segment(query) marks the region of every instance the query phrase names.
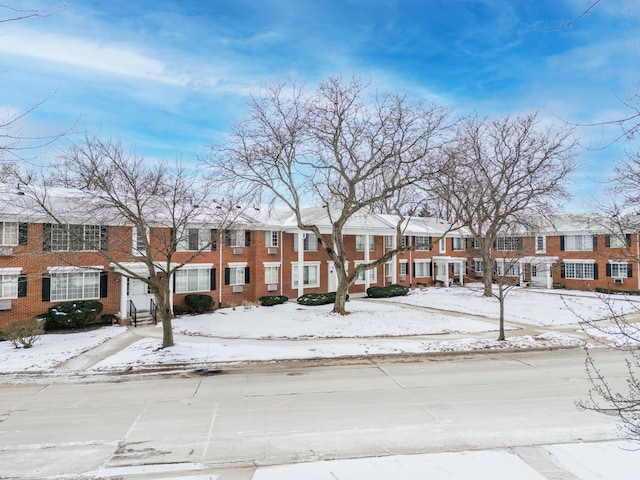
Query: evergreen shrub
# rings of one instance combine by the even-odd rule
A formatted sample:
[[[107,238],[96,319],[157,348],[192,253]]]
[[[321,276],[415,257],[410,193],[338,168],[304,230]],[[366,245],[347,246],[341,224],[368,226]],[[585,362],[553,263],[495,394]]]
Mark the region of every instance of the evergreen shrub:
[[[289,300],[287,296],[277,295],[271,295],[267,296],[259,297],[260,304],[263,306],[271,306],[285,303]]]
[[[311,293],[305,294],[297,298],[297,302],[302,305],[307,305],[311,306],[328,304],[335,303],[336,297],[336,292],[330,292],[326,293]],[[349,300],[349,295],[347,295],[346,299]]]
[[[210,295],[202,294],[189,294],[185,296],[185,305],[190,306],[195,313],[200,314],[212,310],[213,304],[213,299]]]
[[[95,300],[80,300],[76,301],[63,302],[50,307],[47,312],[39,317],[45,319],[45,331],[81,328],[89,324],[96,323],[96,320],[103,309],[103,304]]]
[[[373,298],[385,298],[397,296],[404,296],[408,294],[409,288],[405,286],[397,284],[393,284],[382,287],[380,286],[375,286],[369,287],[366,291],[367,296]]]

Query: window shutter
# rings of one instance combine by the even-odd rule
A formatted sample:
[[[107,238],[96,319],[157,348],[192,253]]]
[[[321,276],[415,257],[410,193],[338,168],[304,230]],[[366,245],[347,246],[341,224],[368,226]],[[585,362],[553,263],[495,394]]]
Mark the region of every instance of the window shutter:
[[[598,244],[597,240],[597,236],[595,234],[593,237],[593,251],[597,251],[597,244]]]
[[[230,283],[230,268],[226,267],[224,273],[224,279],[225,285],[229,285]]]
[[[565,238],[564,236],[560,236],[560,250],[563,251],[565,250]]]
[[[453,237],[449,240],[451,240],[451,245],[450,250],[453,251],[454,249],[454,239]]]
[[[249,267],[245,267],[245,284],[249,284],[250,282],[250,269]]]
[[[28,223],[19,223],[18,242],[19,245],[26,245],[28,242]]]
[[[247,246],[247,247],[251,245],[251,232],[248,230],[246,230],[245,233],[245,246]]]
[[[594,279],[598,279],[598,265],[596,262],[594,265]]]
[[[428,236],[427,238],[428,246],[428,250],[432,250],[432,245],[433,241],[431,236]]]
[[[605,247],[610,248],[611,246],[611,235],[606,235],[605,238]]]
[[[99,294],[100,298],[106,298],[108,295],[108,272],[106,271],[101,271],[100,274],[100,292]]]
[[[565,278],[565,265],[563,262],[560,267],[561,268],[560,273],[561,271],[561,278]],[[562,236],[561,239],[563,238]]]
[[[217,250],[218,230],[216,229],[211,229],[210,234],[211,247],[211,251],[215,251]]]
[[[178,272],[174,272],[171,276],[172,280],[172,287],[174,294],[176,290],[176,282],[177,284],[176,275],[177,277],[176,273]]]
[[[633,278],[633,265],[632,263],[628,263],[627,266],[627,277],[629,278]]]
[[[109,250],[108,249],[109,235],[109,227],[107,226],[101,226],[100,229],[100,250],[105,251]]]
[[[19,298],[22,297],[26,297],[27,295],[27,276],[25,275],[20,275],[18,278],[18,290],[17,294]]]
[[[48,224],[43,224],[43,236],[42,240],[43,244],[43,251],[50,251],[51,249],[51,231],[52,225],[47,223]]]
[[[411,236],[411,245],[414,246],[416,245],[416,238],[415,236]],[[408,247],[408,244],[407,245]]]
[[[170,227],[169,232],[169,248],[172,252],[177,250],[177,234],[176,229]]]
[[[217,269],[214,268],[210,269],[210,290],[216,290],[216,270]]]
[[[49,302],[50,300],[50,284],[51,280],[49,276],[45,275],[42,278],[42,301],[45,302]]]
[[[631,234],[626,234],[625,237],[626,242],[626,246],[629,247],[631,246]]]
[[[611,265],[612,264],[608,263],[606,265],[606,277],[611,277]]]
[[[231,231],[229,230],[225,230],[224,245],[226,246],[230,246],[231,244]]]
[[[415,277],[416,275],[416,264],[414,261],[412,264],[412,276]]]

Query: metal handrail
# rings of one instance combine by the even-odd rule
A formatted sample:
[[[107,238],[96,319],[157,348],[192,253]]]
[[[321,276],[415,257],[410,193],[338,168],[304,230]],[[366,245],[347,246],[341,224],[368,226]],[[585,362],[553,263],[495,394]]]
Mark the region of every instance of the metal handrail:
[[[152,297],[150,300],[150,313],[153,318],[154,322],[154,325],[157,324],[157,305],[154,299]]]
[[[137,327],[137,309],[135,305],[132,300],[129,300],[129,311],[134,327]]]

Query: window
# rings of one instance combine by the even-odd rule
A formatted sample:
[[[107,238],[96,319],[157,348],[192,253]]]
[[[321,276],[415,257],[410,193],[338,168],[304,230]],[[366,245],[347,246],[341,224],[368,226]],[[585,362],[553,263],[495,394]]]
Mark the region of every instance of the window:
[[[596,279],[596,266],[594,262],[564,262],[561,267],[562,278],[591,280]]]
[[[536,235],[536,245],[535,249],[536,253],[545,253],[546,251],[546,237],[542,235],[538,235],[537,237]]]
[[[188,228],[179,240],[177,247],[177,251],[197,251],[202,250],[208,247],[212,240],[212,231],[208,229]]]
[[[439,241],[439,253],[444,254],[442,253],[446,253],[446,239],[445,237],[441,237]]]
[[[275,264],[270,264],[264,263],[265,275],[265,284],[274,284],[279,283],[279,267],[280,267],[279,263]]]
[[[410,237],[408,236],[402,236],[401,243],[401,247],[404,247],[402,248],[409,246]]]
[[[308,232],[303,234],[303,251],[317,251],[317,246],[318,242],[315,233]],[[298,235],[297,232],[294,236],[294,251],[298,251]]]
[[[356,235],[356,251],[364,251],[365,249],[365,244],[367,236],[365,235]],[[373,235],[369,235],[368,238],[368,245],[369,243],[368,249],[369,251],[373,251],[375,249],[374,244],[375,237]]]
[[[495,244],[495,249],[499,251],[513,251],[522,250],[522,237],[506,236],[502,237],[497,237]]]
[[[43,247],[45,250],[58,251],[88,251],[100,249],[103,250],[107,248],[108,240],[108,229],[106,226],[92,225],[69,225],[45,224],[43,231]]]
[[[250,245],[250,231],[246,230],[239,229],[237,230],[225,230],[225,245],[231,247],[242,247]]]
[[[388,262],[384,264],[384,273],[385,277],[391,277],[392,275],[392,263],[390,262]]]
[[[248,283],[246,278],[248,269],[246,265],[247,264],[235,265],[230,264],[228,268],[226,269],[225,274],[227,278],[225,284],[230,285],[243,285],[246,283]]]
[[[615,277],[620,278],[627,278],[631,272],[629,270],[629,263],[624,261],[617,262],[612,260],[607,266],[608,274],[607,276]]]
[[[407,269],[408,271],[407,265],[408,267],[408,262],[406,261],[400,261],[399,266],[399,275],[407,275]]]
[[[414,236],[413,239],[413,243],[416,248],[416,250],[426,251],[430,251],[431,249],[431,237],[427,236]]]
[[[466,242],[464,238],[458,237],[453,237],[452,240],[452,250],[455,251],[462,251],[466,250]]]
[[[9,274],[7,275],[0,275],[0,299],[13,299],[18,298],[18,282],[19,274]]]
[[[513,261],[506,261],[498,260],[495,264],[496,275],[501,276],[511,276],[513,277],[520,276],[520,263]]]
[[[456,262],[452,264],[452,274],[455,275],[465,274],[466,272],[466,261],[465,261],[461,263]]]
[[[364,283],[366,282],[365,277],[366,279],[365,275],[368,271],[368,278],[370,283],[377,283],[377,267],[373,267],[373,268],[360,272],[357,278],[355,283],[359,284]],[[364,262],[357,262],[356,260],[355,265],[357,265]]]
[[[483,261],[480,259],[474,259],[473,262],[473,270],[477,273],[481,274],[483,271]]]
[[[394,247],[394,236],[392,236],[386,235],[384,238],[384,245],[386,249],[393,249]]]
[[[19,233],[19,228],[17,222],[0,222],[0,245],[13,246],[18,245]]]
[[[278,245],[278,231],[266,231],[265,234],[265,246],[270,247],[277,247]]]
[[[133,229],[133,255],[138,256],[142,256],[146,253],[145,250],[145,243],[146,231],[142,236],[140,232],[135,226]]]
[[[416,261],[414,264],[414,276],[418,278],[431,277],[431,262],[423,261]]]
[[[594,239],[593,235],[569,235],[561,237],[561,250],[574,251],[587,251],[594,250]]]
[[[607,235],[606,240],[606,246],[612,248],[626,248],[630,246],[630,235]]]
[[[319,287],[319,270],[320,266],[319,263],[315,263],[311,264],[303,264],[303,285],[309,287]],[[292,267],[292,283],[293,287],[298,287],[298,264],[293,262]]]
[[[87,299],[96,299],[100,297],[100,271],[73,271],[67,272],[51,273],[50,280],[50,301],[57,301]]]
[[[175,293],[203,292],[211,290],[211,268],[186,268],[176,271],[175,276]]]

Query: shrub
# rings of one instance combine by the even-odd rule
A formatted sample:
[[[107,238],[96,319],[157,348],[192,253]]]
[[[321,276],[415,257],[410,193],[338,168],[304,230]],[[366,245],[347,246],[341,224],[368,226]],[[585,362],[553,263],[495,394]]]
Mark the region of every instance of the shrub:
[[[375,286],[369,287],[366,291],[367,296],[373,298],[384,298],[398,296],[404,296],[408,294],[409,288],[402,285],[396,284],[392,284],[385,287]]]
[[[13,322],[8,325],[3,333],[5,338],[11,342],[16,349],[21,348],[31,348],[44,332],[43,322],[35,317],[28,320],[22,320]]]
[[[45,321],[45,330],[72,329],[79,328],[91,323],[95,323],[98,316],[101,312],[103,308],[103,304],[95,300],[80,300],[60,303],[49,308],[46,314],[41,316]]]
[[[112,313],[108,313],[106,314],[102,314],[100,317],[100,323],[104,325],[113,325],[117,319],[117,315],[116,315]]]
[[[189,305],[174,305],[173,307],[173,311],[175,315],[182,315],[191,314],[195,313],[194,308]]]
[[[330,292],[326,293],[311,293],[305,294],[297,298],[297,302],[302,305],[307,305],[311,306],[328,304],[335,303],[336,296],[336,292]],[[349,300],[349,295],[347,295],[346,299]]]
[[[185,296],[185,304],[191,307],[194,312],[199,314],[208,311],[212,310],[213,304],[213,299],[210,295],[202,294],[189,294]]]
[[[635,295],[640,295],[640,290],[617,290],[599,287],[595,287],[596,292],[608,294],[614,294]]]
[[[261,305],[264,306],[271,306],[285,303],[289,300],[287,296],[275,295],[268,295],[270,296],[265,296],[261,297],[258,299]]]

